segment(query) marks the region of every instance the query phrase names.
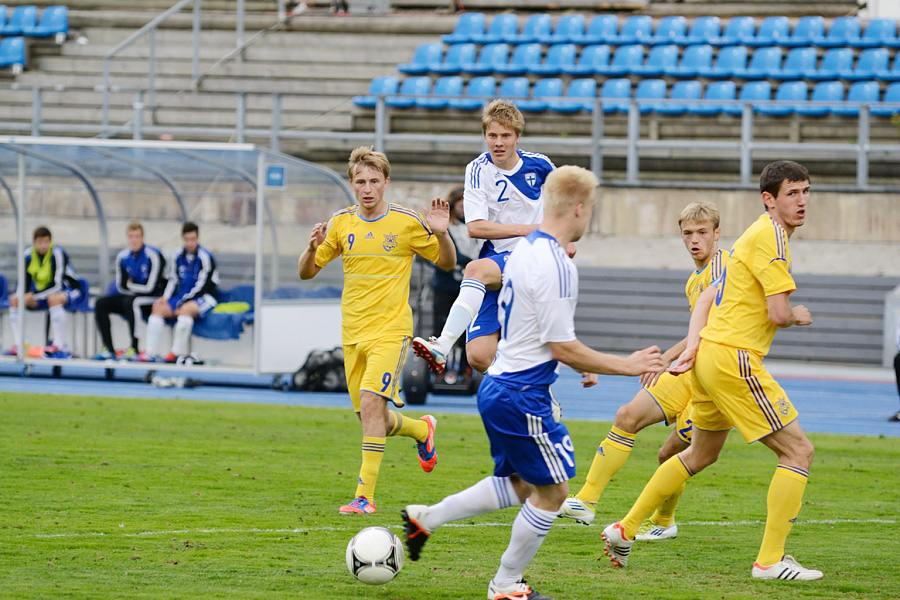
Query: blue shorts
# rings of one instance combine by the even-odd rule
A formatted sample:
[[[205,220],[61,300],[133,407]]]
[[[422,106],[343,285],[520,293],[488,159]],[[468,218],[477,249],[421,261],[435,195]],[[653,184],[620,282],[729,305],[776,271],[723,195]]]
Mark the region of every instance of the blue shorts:
[[[64,307],[68,307],[80,300],[82,296],[81,290],[77,288],[62,289],[62,291],[67,297]],[[37,305],[34,310],[47,310],[49,307],[47,298],[35,299]]]
[[[482,304],[477,315],[467,330],[467,342],[479,337],[492,334],[500,330],[497,304],[499,296],[500,290],[487,290],[484,297]],[[499,267],[502,273],[511,252],[494,253],[491,249],[486,255],[479,257],[493,260]]]
[[[490,443],[491,453],[495,464],[494,475],[498,477],[507,477],[515,473],[532,485],[548,485],[562,483],[574,477],[575,473],[574,447],[565,425],[553,419],[549,386],[531,386],[524,389],[512,389],[500,383],[493,377],[489,375],[483,379],[477,394],[478,406]]]
[[[197,303],[199,308],[198,317],[204,316],[217,305],[217,299],[210,294],[205,294],[191,300]],[[183,296],[169,298],[167,301],[171,309],[174,313],[179,304],[182,300]]]

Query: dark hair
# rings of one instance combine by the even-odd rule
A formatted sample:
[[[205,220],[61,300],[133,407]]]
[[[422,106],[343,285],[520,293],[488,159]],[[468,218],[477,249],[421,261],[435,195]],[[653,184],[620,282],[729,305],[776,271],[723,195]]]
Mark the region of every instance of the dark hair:
[[[182,236],[188,233],[196,232],[199,236],[199,228],[197,224],[193,222],[189,221],[184,223],[182,227]]]
[[[772,162],[764,168],[760,176],[760,193],[767,192],[776,198],[781,186],[784,181],[793,182],[809,181],[809,174],[806,168],[796,162],[788,160]]]
[[[452,209],[454,205],[463,200],[464,194],[464,186],[457,186],[450,191],[447,197],[447,201],[451,209]]]
[[[34,230],[33,235],[33,240],[40,238],[52,238],[51,232],[47,227],[43,226],[39,226]]]

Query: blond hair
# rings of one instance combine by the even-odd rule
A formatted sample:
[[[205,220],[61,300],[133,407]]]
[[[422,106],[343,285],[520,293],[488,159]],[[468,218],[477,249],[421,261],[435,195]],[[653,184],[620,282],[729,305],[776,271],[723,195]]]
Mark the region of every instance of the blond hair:
[[[560,217],[580,203],[592,208],[596,200],[596,190],[599,185],[597,177],[590,171],[581,167],[570,165],[564,165],[551,172],[546,179],[543,188],[545,214],[556,217]]]
[[[512,130],[520,137],[524,130],[525,120],[523,115],[515,105],[507,101],[498,99],[493,101],[484,109],[482,119],[482,128],[484,134],[492,123],[497,123]]]
[[[679,227],[682,227],[684,222],[701,223],[708,222],[712,224],[714,229],[719,228],[720,220],[719,212],[715,204],[707,201],[697,201],[686,205],[680,214],[678,222]]]
[[[126,229],[127,232],[134,231],[140,231],[143,236],[144,230],[141,224],[136,221],[132,221],[134,222],[129,223]]]
[[[381,172],[387,180],[390,176],[390,164],[388,159],[384,153],[374,151],[371,146],[362,146],[353,150],[348,161],[348,176],[352,180],[358,170],[365,167],[370,167]]]

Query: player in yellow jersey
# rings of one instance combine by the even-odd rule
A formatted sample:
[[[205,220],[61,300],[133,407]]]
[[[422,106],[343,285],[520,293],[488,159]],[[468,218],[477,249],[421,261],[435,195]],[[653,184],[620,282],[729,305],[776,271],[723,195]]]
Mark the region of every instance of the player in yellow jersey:
[[[691,395],[691,381],[689,372],[678,376],[663,371],[644,375],[641,379],[642,387],[632,399],[617,411],[613,426],[597,450],[584,485],[574,497],[567,498],[560,510],[560,516],[573,518],[587,525],[593,521],[598,500],[611,479],[625,463],[630,455],[637,433],[647,426],[661,422],[676,426],[658,453],[660,464],[689,446],[691,438],[690,401]],[[720,222],[718,209],[711,202],[693,202],[682,210],[678,222],[683,241],[696,266],[686,283],[685,291],[691,312],[699,296],[721,273],[727,261],[727,254],[719,248]],[[684,487],[672,494],[642,526],[637,539],[656,540],[671,538],[677,534],[677,526],[674,522],[674,512]],[[663,364],[669,366],[685,349],[687,341],[686,337],[663,353]]]
[[[804,223],[810,195],[809,175],[804,167],[792,161],[778,161],[767,166],[761,174],[760,187],[766,212],[737,239],[723,275],[699,297],[690,323],[687,347],[671,370],[684,373],[691,368],[693,391],[693,433],[691,446],[660,466],[624,519],[605,528],[606,552],[617,566],[626,566],[636,532],[645,518],[693,475],[716,461],[732,426],[736,427],[747,443],[760,441],[775,453],[779,460],[767,494],[767,518],[762,543],[750,574],[756,579],[814,580],[823,578],[822,571],[806,568],[784,552],[785,541],[799,512],[815,449],[798,424],[797,413],[786,394],[761,363],[778,328],[812,323],[809,311],[803,305],[791,306],[790,295],[796,288],[790,273],[789,236]]]
[[[447,231],[449,223],[449,205],[438,197],[432,201],[424,219],[416,212],[386,201],[384,194],[390,180],[390,165],[386,155],[361,146],[352,152],[348,165],[348,174],[358,204],[339,211],[326,223],[317,223],[311,232],[308,246],[300,256],[298,269],[301,279],[311,279],[332,260],[340,256],[343,260],[344,284],[342,295],[342,339],[346,377],[353,408],[362,424],[362,462],[354,501],[340,508],[341,514],[370,514],[375,512],[374,490],[384,451],[386,437],[399,435],[416,439],[421,468],[429,473],[438,462],[434,439],[436,419],[429,414],[414,420],[388,409],[388,400],[398,407],[404,405],[399,395],[401,373],[412,333],[412,313],[408,302],[410,277],[414,255],[420,255],[444,269],[452,269],[456,262],[455,247]]]

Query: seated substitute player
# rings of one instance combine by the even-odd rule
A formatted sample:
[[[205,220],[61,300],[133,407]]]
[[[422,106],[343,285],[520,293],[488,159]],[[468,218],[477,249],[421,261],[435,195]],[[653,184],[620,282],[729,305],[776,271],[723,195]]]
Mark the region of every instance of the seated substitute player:
[[[390,180],[390,165],[386,156],[367,147],[359,147],[352,152],[348,164],[348,175],[358,204],[339,211],[326,223],[317,223],[311,232],[308,246],[299,258],[298,272],[302,279],[312,278],[333,259],[343,258],[344,286],[341,303],[342,319],[342,341],[347,384],[353,407],[362,425],[362,461],[354,500],[338,509],[341,514],[370,514],[376,511],[374,492],[388,435],[410,437],[416,440],[420,465],[425,472],[431,472],[437,463],[437,453],[434,443],[436,419],[429,414],[414,420],[388,409],[388,400],[398,407],[404,405],[399,396],[401,372],[405,362],[412,331],[412,312],[408,302],[410,277],[414,255],[419,255],[443,269],[452,269],[456,262],[454,244],[447,230],[449,223],[449,205],[439,198],[433,199],[424,220],[417,212],[386,201],[384,194]]]
[[[464,189],[464,211],[470,237],[484,239],[478,259],[469,263],[466,267],[459,295],[452,305],[440,336],[428,339],[418,338],[413,339],[413,349],[438,374],[444,370],[447,356],[458,338],[465,332],[467,336],[466,353],[470,366],[482,372],[486,371],[496,354],[500,325],[497,319],[497,300],[504,267],[509,254],[521,238],[537,229],[543,214],[542,187],[547,176],[555,167],[545,155],[518,150],[518,143],[525,124],[523,115],[514,104],[496,99],[485,108],[482,119],[482,129],[488,150],[467,165]],[[574,256],[574,244],[566,249]]]
[[[589,525],[593,521],[598,500],[608,483],[628,459],[638,432],[650,425],[664,421],[666,425],[677,424],[657,455],[661,464],[688,446],[691,438],[690,400],[691,394],[691,381],[689,372],[678,376],[669,373],[657,372],[641,378],[642,387],[631,401],[619,408],[609,434],[598,448],[584,485],[574,498],[568,498],[561,508],[560,516],[570,517]],[[695,263],[696,269],[687,280],[685,292],[691,311],[700,294],[720,275],[727,261],[727,254],[717,246],[720,233],[718,210],[714,204],[707,202],[694,202],[683,208],[678,222],[684,244]],[[657,540],[676,537],[678,527],[674,522],[674,512],[684,487],[682,487],[662,504],[653,516],[640,527],[636,540]],[[686,337],[662,354],[664,366],[670,364],[686,349]]]
[[[578,289],[578,271],[564,248],[581,237],[589,222],[596,197],[598,181],[592,173],[577,166],[562,166],[549,175],[545,184],[546,208],[540,228],[527,236],[512,252],[506,266],[499,302],[502,327],[497,356],[478,390],[478,407],[490,442],[495,474],[432,506],[409,505],[402,511],[407,546],[411,560],[418,560],[425,542],[441,524],[507,507],[523,505],[512,526],[510,542],[501,559],[499,568],[488,587],[488,598],[549,600],[529,587],[522,576],[557,517],[558,510],[568,493],[568,480],[575,475],[574,448],[566,426],[552,417],[550,385],[556,378],[559,362],[588,373],[635,375],[659,370],[663,367],[658,347],[650,347],[623,358],[597,352],[582,344],[575,336],[574,318]]]
[[[65,315],[65,308],[81,300],[82,296],[78,277],[67,253],[61,246],[53,244],[51,232],[47,227],[39,226],[33,231],[33,246],[25,250],[25,271],[24,302],[27,310],[48,310],[53,341],[44,348],[44,356],[48,358],[71,358],[71,350],[66,336]],[[18,285],[16,291],[10,298],[9,314],[16,345],[7,353],[15,356],[22,345],[19,326]]]
[[[158,249],[144,244],[144,231],[141,223],[133,222],[127,226],[126,232],[128,247],[119,252],[116,258],[116,293],[98,298],[95,305],[95,319],[103,345],[101,351],[92,358],[99,360],[116,359],[116,354],[112,339],[110,317],[111,312],[125,317],[128,324],[130,336],[130,346],[121,356],[128,360],[136,359],[139,353],[137,336],[135,332],[136,324],[141,324],[143,319],[149,316],[152,305],[157,297],[161,296],[166,286],[166,280],[163,274],[165,270],[165,259]]]
[[[195,319],[204,316],[217,305],[219,275],[213,255],[199,244],[199,228],[194,222],[186,222],[182,227],[183,247],[176,253],[163,295],[154,301],[148,321],[145,353],[140,359],[146,362],[176,362],[178,358],[188,355],[190,337]],[[161,357],[162,336],[166,319],[177,318],[174,328],[171,350],[165,358]]]
[[[671,370],[682,373],[692,368],[693,433],[691,446],[660,466],[623,520],[605,527],[606,551],[616,566],[626,566],[636,532],[649,513],[699,471],[715,462],[733,425],[748,443],[758,440],[775,452],[779,460],[767,494],[767,518],[761,547],[750,572],[754,579],[814,580],[823,578],[822,571],[806,568],[784,552],[785,542],[800,509],[814,450],[797,421],[798,414],[785,393],[762,363],[778,328],[812,323],[809,311],[803,305],[791,306],[789,296],[797,288],[790,274],[789,236],[804,223],[810,194],[808,170],[793,161],[779,161],[766,166],[759,181],[766,212],[736,240],[724,274],[699,296],[690,323],[687,347]]]

